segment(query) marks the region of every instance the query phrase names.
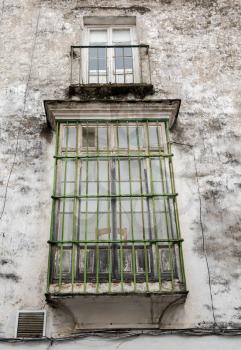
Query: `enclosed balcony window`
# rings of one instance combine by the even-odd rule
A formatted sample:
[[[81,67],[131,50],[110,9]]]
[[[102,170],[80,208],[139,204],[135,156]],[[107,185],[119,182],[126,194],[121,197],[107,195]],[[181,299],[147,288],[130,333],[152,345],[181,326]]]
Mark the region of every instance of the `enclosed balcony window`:
[[[181,242],[176,200],[170,144],[168,140],[168,128],[167,121],[143,120],[124,120],[106,121],[105,120],[62,123],[57,123],[56,174],[53,197],[53,210],[52,217],[49,283],[60,285],[79,285],[83,292],[87,292],[90,285],[97,292],[103,287],[108,292],[113,292],[117,284],[122,291],[136,291],[139,287],[143,292],[153,288],[157,291],[176,289],[178,285],[184,284],[184,273],[182,259]]]

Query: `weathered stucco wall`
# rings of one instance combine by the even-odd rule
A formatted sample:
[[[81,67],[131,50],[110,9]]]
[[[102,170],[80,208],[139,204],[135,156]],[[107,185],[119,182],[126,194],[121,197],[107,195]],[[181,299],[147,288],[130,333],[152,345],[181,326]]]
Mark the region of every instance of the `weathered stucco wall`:
[[[80,41],[83,15],[136,15],[139,41],[150,45],[152,74],[153,82],[156,92],[151,98],[181,98],[182,102],[178,123],[172,133],[173,146],[182,233],[184,240],[184,254],[189,295],[185,304],[172,310],[163,318],[163,327],[179,328],[218,325],[224,327],[241,327],[241,243],[241,217],[240,142],[241,132],[240,109],[241,105],[240,94],[241,43],[240,26],[241,4],[239,0],[165,0],[133,1],[23,0],[1,0],[0,38],[1,42],[0,63],[1,71],[0,92],[1,123],[0,132],[0,231],[1,246],[0,265],[0,337],[14,337],[16,313],[18,309],[45,308],[48,313],[47,334],[53,336],[68,334],[72,329],[72,321],[63,311],[49,307],[45,301],[49,227],[51,206],[51,186],[53,171],[54,136],[46,127],[43,99],[64,99],[69,85],[70,69],[70,45],[78,45]]]

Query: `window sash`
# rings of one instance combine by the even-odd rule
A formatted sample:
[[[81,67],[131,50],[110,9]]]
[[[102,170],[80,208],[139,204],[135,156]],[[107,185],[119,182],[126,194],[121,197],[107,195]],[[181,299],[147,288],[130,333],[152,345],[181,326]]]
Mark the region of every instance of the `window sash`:
[[[85,57],[82,61],[85,63],[86,79],[85,79],[87,83],[119,83],[139,83],[139,55],[138,48],[127,48],[123,49],[113,48],[104,48],[104,46],[119,45],[136,45],[136,38],[135,27],[131,26],[104,27],[88,26],[86,29],[86,45],[95,46],[103,45],[103,48],[92,48],[86,49],[83,53]],[[129,36],[125,35],[118,38],[115,34],[122,31],[129,31]],[[97,34],[102,32],[106,31],[106,37]],[[96,40],[93,33],[96,32]]]

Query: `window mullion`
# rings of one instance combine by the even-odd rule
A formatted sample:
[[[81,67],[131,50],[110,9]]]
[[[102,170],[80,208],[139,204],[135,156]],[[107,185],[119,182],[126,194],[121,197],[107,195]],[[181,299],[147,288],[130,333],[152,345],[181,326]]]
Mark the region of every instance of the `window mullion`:
[[[127,143],[128,161],[128,168],[130,187],[130,200],[131,220],[131,236],[133,241],[132,244],[132,259],[133,275],[134,289],[136,292],[136,248],[134,240],[135,240],[134,230],[133,215],[133,208],[132,189],[132,180],[131,175],[130,156],[130,149],[129,130],[129,125],[127,120],[126,125],[127,139]]]
[[[61,285],[62,281],[63,260],[63,250],[64,242],[63,244],[65,234],[64,230],[65,222],[65,211],[66,197],[65,199],[66,193],[66,186],[67,168],[67,164],[68,148],[69,128],[68,124],[67,122],[66,131],[67,129],[66,142],[65,149],[64,168],[64,198],[60,199],[63,201],[62,206],[62,223],[61,230],[62,228],[61,237],[61,242],[62,240],[61,246],[59,264],[59,276],[58,280],[59,286]]]
[[[175,196],[173,199],[174,213],[176,226],[177,234],[177,238],[179,239],[181,238],[180,229],[179,216],[177,203],[176,198]],[[180,262],[181,268],[181,275],[182,281],[186,289],[186,281],[185,276],[184,265],[182,249],[182,245],[180,242],[179,245]],[[172,160],[173,159],[169,158],[169,167],[171,182],[172,193],[176,192],[175,186],[174,175],[174,171],[173,167]],[[166,135],[167,149],[169,154],[171,154],[171,147],[169,135],[168,123],[166,121],[165,123],[165,129]],[[173,244],[173,250],[175,246]],[[174,257],[175,259],[175,254]]]
[[[56,247],[50,246],[49,250],[48,267],[48,276],[47,281],[48,285],[48,289],[54,276],[53,275],[53,271],[57,269],[55,268],[54,263],[54,257],[56,256],[58,247]],[[53,198],[52,203],[51,221],[50,230],[50,238],[51,242],[54,238],[57,238],[56,231],[56,202],[57,200]],[[57,195],[56,194],[57,184],[58,168],[57,170],[58,164],[58,160],[59,159],[55,158],[54,169],[53,191],[53,196]],[[60,125],[61,124],[57,123],[56,128],[56,136],[55,153],[56,157],[59,153],[59,149],[60,131]]]
[[[72,245],[71,264],[71,273],[72,289],[73,291],[73,286],[75,278],[76,271],[75,266],[75,261],[76,247],[73,242],[74,241],[76,240],[77,230],[76,226],[77,220],[77,200],[78,174],[78,169],[79,161],[77,157],[75,161],[75,169],[74,188],[74,194],[75,198],[72,200],[74,201],[73,206],[73,224],[72,241]],[[79,132],[78,125],[76,125],[76,146],[75,153],[78,157],[78,134]]]
[[[138,157],[139,173],[140,186],[141,194],[141,209],[142,223],[142,227],[144,243],[144,255],[145,273],[146,281],[148,281],[149,267],[148,256],[146,244],[146,235],[145,228],[144,209],[143,186],[142,169],[142,167],[144,171],[144,165],[143,158],[140,158],[140,147],[139,130],[139,126],[138,122],[136,123],[137,139],[138,153],[139,159]],[[151,247],[149,243],[148,245],[149,249],[149,250],[151,254],[150,247]],[[148,289],[148,283],[147,285],[147,291]]]
[[[99,220],[100,210],[99,183],[99,149],[98,130],[98,123],[97,121],[96,132],[96,137],[97,145],[96,143],[97,155],[96,163],[97,171],[96,177],[97,187],[97,199],[96,197],[97,202],[96,219],[96,291],[98,294],[99,288],[99,282],[100,264],[100,260],[99,241]]]
[[[119,198],[119,226],[120,238],[122,241],[122,235],[121,237],[122,229],[122,212],[121,193],[121,173],[120,168],[121,162],[120,164],[120,159],[119,154],[120,156],[119,141],[118,127],[118,123],[117,121],[116,128],[116,132],[115,134],[117,138],[117,144],[118,154],[117,161],[116,161],[118,165],[117,164],[118,172],[118,193],[120,197]],[[121,241],[120,246],[120,268],[121,286],[122,291],[123,289],[123,268],[124,270],[123,261],[123,244]]]
[[[108,244],[108,291],[111,292],[112,286],[112,247],[110,242],[111,240],[111,228],[112,224],[111,219],[111,200],[108,196]],[[109,197],[111,193],[111,187],[110,189],[111,183],[111,179],[112,173],[111,175],[112,166],[111,168],[112,163],[112,159],[108,158],[107,164],[108,170],[107,168],[108,180],[108,195]],[[111,146],[110,143],[111,139],[110,138],[110,127],[112,133],[112,125],[111,127],[107,121],[107,154],[109,155]]]

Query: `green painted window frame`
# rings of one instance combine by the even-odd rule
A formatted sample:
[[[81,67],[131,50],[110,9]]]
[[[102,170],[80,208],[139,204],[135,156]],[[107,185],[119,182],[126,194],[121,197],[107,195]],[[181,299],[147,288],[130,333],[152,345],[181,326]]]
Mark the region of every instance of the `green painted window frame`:
[[[157,283],[160,292],[167,288],[166,284],[169,280],[170,291],[175,291],[177,284],[186,289],[181,237],[173,169],[171,146],[169,138],[168,119],[147,119],[122,119],[116,120],[98,119],[57,121],[56,132],[56,140],[52,214],[51,223],[49,264],[48,275],[48,289],[51,284],[64,285],[70,283],[73,287],[76,283],[83,284],[85,293],[88,288],[88,283],[94,283],[98,294],[102,282],[108,285],[108,291],[112,292],[113,284],[119,283],[123,292],[126,284],[131,285],[135,293],[138,283],[144,284],[144,291],[149,291],[150,284]],[[130,206],[125,215],[130,222],[129,227],[122,227],[123,203]],[[139,181],[133,181],[132,175],[134,162],[139,170]],[[105,163],[107,163],[106,181],[101,182]],[[123,181],[122,171],[127,164],[127,180]],[[101,221],[107,213],[107,227],[101,227]],[[141,224],[135,211],[134,203],[139,208]],[[96,206],[89,219],[91,203],[95,202]],[[96,168],[89,173],[88,168],[93,163]],[[106,200],[106,212],[100,210]],[[139,184],[139,191],[133,191],[133,187]],[[95,230],[92,232],[90,227],[95,221]],[[85,203],[85,211],[81,211],[82,203]],[[91,193],[89,188],[93,189],[95,185],[95,190]],[[125,134],[126,143],[122,142]],[[141,226],[142,236],[138,231]],[[85,186],[85,194],[81,190]],[[128,190],[123,191],[127,185]],[[72,168],[72,172],[67,169]]]

